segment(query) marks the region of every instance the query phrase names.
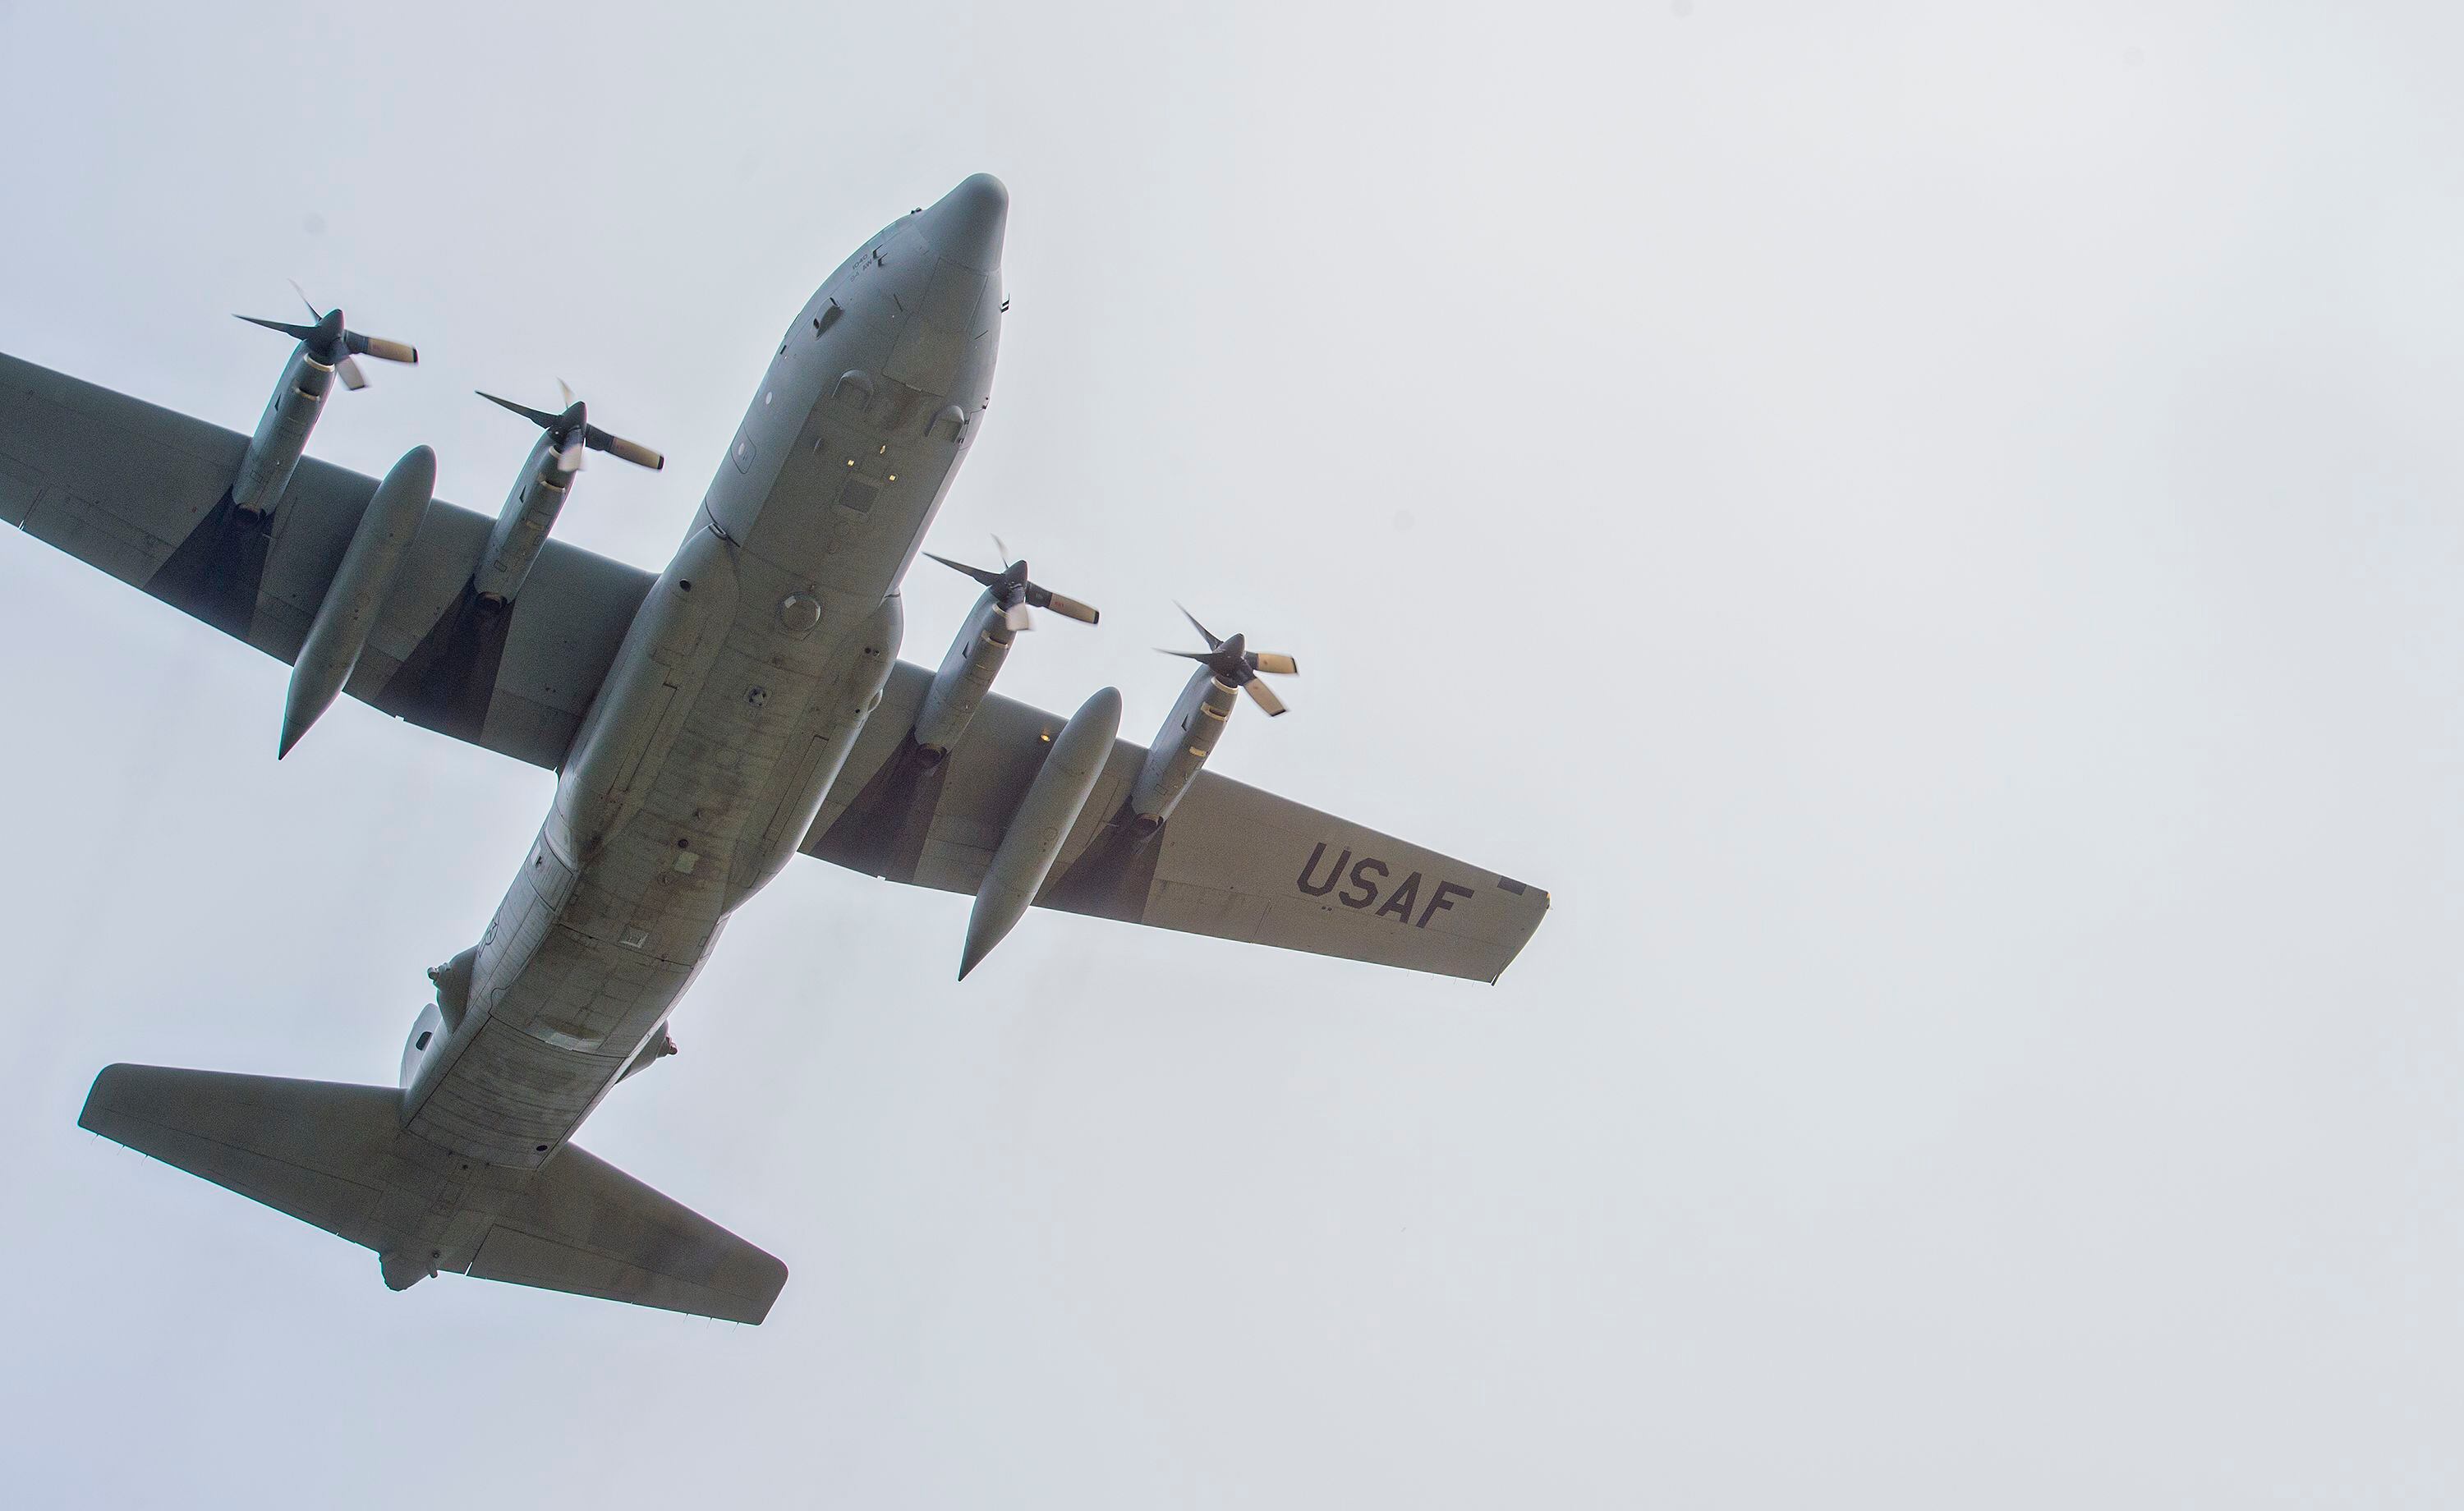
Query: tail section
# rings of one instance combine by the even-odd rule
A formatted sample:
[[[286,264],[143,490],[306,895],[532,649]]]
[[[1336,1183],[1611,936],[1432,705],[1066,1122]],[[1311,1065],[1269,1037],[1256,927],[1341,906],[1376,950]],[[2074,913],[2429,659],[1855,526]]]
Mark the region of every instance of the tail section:
[[[786,1268],[779,1259],[578,1148],[564,1146],[535,1172],[502,1169],[452,1153],[402,1129],[395,1088],[119,1063],[99,1074],[79,1118],[79,1126],[375,1251],[386,1284],[398,1290],[443,1271],[758,1325],[784,1284]]]

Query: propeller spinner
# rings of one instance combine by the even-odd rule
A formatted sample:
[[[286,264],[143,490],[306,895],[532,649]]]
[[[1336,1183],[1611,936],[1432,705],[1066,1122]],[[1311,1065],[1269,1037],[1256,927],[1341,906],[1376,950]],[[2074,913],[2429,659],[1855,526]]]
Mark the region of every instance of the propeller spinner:
[[[1005,564],[999,574],[925,552],[932,559],[971,578],[989,590],[1004,611],[1008,627],[1013,633],[1033,628],[1030,608],[1045,608],[1089,624],[1099,624],[1100,611],[1083,602],[1053,592],[1029,580],[1026,560],[1010,561],[998,537],[993,540]]]
[[[353,358],[363,355],[409,365],[418,362],[417,349],[408,343],[369,337],[347,329],[340,307],[319,314],[296,282],[294,283],[314,323],[302,325],[253,317],[236,316],[247,322],[284,334],[300,342],[316,361],[334,370],[345,387],[355,391],[366,386],[366,380]]]
[[[1165,651],[1169,654],[1204,663],[1221,682],[1242,690],[1270,716],[1282,715],[1287,709],[1269,688],[1258,679],[1260,674],[1297,675],[1297,662],[1289,655],[1247,650],[1243,634],[1220,640],[1183,607],[1181,611],[1209,646],[1207,652]]]
[[[558,469],[568,473],[581,471],[585,449],[605,452],[627,462],[656,471],[665,466],[662,453],[589,424],[585,405],[573,397],[570,388],[559,383],[567,405],[559,413],[547,413],[480,390],[479,396],[534,423],[551,435],[556,449]]]

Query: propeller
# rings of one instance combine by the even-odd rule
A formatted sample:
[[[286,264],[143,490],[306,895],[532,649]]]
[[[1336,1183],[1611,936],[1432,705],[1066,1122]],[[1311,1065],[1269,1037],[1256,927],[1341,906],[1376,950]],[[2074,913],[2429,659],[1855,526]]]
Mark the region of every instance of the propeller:
[[[1100,621],[1099,611],[1080,602],[1053,592],[1028,580],[1026,560],[1011,561],[998,536],[993,540],[1005,567],[999,574],[925,552],[930,558],[967,576],[992,592],[995,601],[1003,608],[1008,628],[1014,633],[1033,628],[1030,608],[1043,608],[1092,625]]]
[[[1297,675],[1297,662],[1288,655],[1246,650],[1244,637],[1239,634],[1220,640],[1182,606],[1181,611],[1209,646],[1207,652],[1167,651],[1163,653],[1198,661],[1207,666],[1219,681],[1242,690],[1271,717],[1287,712],[1287,708],[1267,686],[1258,680],[1260,674]]]
[[[346,328],[340,307],[320,314],[295,280],[292,285],[305,306],[313,323],[302,325],[246,316],[235,317],[249,323],[282,333],[304,344],[315,361],[333,369],[345,387],[355,391],[366,386],[367,381],[353,359],[360,355],[410,365],[418,362],[416,348],[407,343],[369,337]]]
[[[653,471],[664,469],[662,453],[587,423],[586,405],[575,398],[569,386],[560,380],[559,386],[565,405],[561,412],[544,412],[480,390],[479,396],[534,423],[549,434],[555,446],[559,471],[569,473],[582,470],[585,449],[601,451]]]

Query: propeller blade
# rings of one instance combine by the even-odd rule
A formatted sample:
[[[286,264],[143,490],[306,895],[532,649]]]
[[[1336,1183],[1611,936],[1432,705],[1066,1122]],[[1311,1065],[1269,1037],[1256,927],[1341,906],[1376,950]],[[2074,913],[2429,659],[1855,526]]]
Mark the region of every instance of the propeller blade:
[[[966,576],[988,588],[997,586],[1001,580],[1001,575],[930,553],[923,553],[930,558]]]
[[[594,426],[586,427],[584,434],[586,444],[592,449],[601,450],[631,464],[652,471],[664,470],[664,458],[661,453],[649,448],[615,435]]]
[[[1291,656],[1282,654],[1259,652],[1251,654],[1250,661],[1255,670],[1262,672],[1286,675],[1297,674],[1297,664]]]
[[[1180,610],[1208,645],[1211,650],[1221,648],[1223,643],[1201,624],[1182,605],[1177,604]]]
[[[559,416],[539,411],[506,399],[481,391],[476,391],[480,397],[526,419],[543,429],[555,426]]]
[[[357,391],[367,386],[367,381],[353,358],[344,355],[336,365],[336,374],[347,389]]]
[[[288,280],[314,320],[321,320],[324,312],[319,312],[306,295],[301,285],[295,279]]]
[[[583,470],[586,456],[585,438],[578,434],[567,438],[558,450],[557,465],[561,471],[570,473]]]
[[[1023,599],[1008,605],[1004,612],[1007,627],[1013,632],[1026,631],[1033,627],[1031,610]]]
[[[1044,592],[1040,602],[1031,597],[1030,601],[1058,614],[1089,624],[1099,624],[1100,612],[1091,606],[1059,594]]]
[[[1269,716],[1278,716],[1287,712],[1287,708],[1265,683],[1253,678],[1241,684],[1243,690]]]
[[[568,383],[561,378],[558,380],[560,391],[561,407],[569,409],[574,402],[574,394]]]
[[[363,336],[355,332],[346,332],[345,340],[349,350],[355,354],[369,356],[383,361],[413,365],[419,361],[416,348],[407,343]]]
[[[292,337],[296,340],[304,341],[318,334],[313,326],[303,326],[259,318],[244,316],[233,317],[250,323]]]
[[[994,534],[991,537],[997,549],[997,553],[1004,570],[1008,568],[1012,559],[1005,546],[998,536]]]

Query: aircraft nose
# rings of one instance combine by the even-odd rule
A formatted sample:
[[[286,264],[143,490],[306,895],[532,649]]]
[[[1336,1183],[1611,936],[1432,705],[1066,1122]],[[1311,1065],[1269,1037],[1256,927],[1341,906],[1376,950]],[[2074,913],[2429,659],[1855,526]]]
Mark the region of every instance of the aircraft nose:
[[[1009,196],[1003,182],[991,174],[978,173],[962,181],[925,213],[926,240],[935,253],[980,272],[993,272],[1000,266]]]

